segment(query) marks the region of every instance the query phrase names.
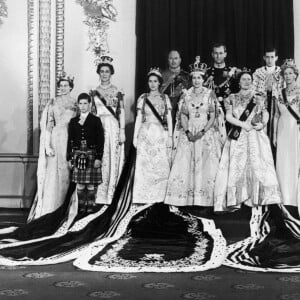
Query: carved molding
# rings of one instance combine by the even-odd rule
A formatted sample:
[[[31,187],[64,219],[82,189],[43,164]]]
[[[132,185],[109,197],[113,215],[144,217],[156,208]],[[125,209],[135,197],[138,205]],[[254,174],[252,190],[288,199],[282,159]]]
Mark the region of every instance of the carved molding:
[[[33,92],[34,68],[34,59],[35,55],[33,49],[34,51],[34,21],[35,7],[34,0],[27,0],[27,18],[28,26],[27,24],[28,30],[28,58],[27,83],[28,96],[27,101],[27,154],[33,154],[33,96],[34,90]]]
[[[40,0],[39,3],[39,110],[38,108],[39,114],[39,119],[40,121],[41,114],[47,102],[50,98],[50,68],[51,46],[51,0]]]
[[[107,31],[109,27],[109,21],[116,21],[117,14],[118,14],[116,9],[113,5],[111,0],[77,0],[76,2],[82,6],[84,10],[86,17],[84,22],[89,28],[88,33],[89,39],[89,43],[88,50],[92,51],[95,57],[94,65],[98,65],[101,61],[101,56],[110,53],[109,49]]]
[[[65,5],[64,0],[56,0],[56,43],[55,64],[55,68],[56,81],[59,76],[64,73],[64,38],[65,16]],[[57,92],[57,88],[56,86],[56,90]]]
[[[6,0],[0,0],[0,26],[3,22],[1,18],[3,17],[7,17],[8,15],[8,11],[7,7]]]

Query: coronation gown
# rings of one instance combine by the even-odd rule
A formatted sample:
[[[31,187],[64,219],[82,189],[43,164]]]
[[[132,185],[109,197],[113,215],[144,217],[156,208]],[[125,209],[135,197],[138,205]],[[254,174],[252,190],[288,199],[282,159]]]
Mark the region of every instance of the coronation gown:
[[[96,203],[103,204],[111,204],[114,191],[124,163],[124,144],[119,144],[120,127],[119,122],[115,116],[118,117],[118,113],[121,104],[117,97],[119,90],[117,87],[111,84],[106,88],[100,85],[96,89],[105,100],[107,106],[111,108],[115,115],[112,114],[98,97],[94,98],[97,116],[100,117],[104,130],[104,137],[105,139],[102,163],[102,178],[103,182],[98,187],[96,198]]]
[[[279,96],[278,105],[279,117],[277,127],[277,151],[276,170],[282,195],[284,205],[290,205],[298,207],[298,211],[300,211],[300,131],[296,119],[292,116],[284,102],[282,95]],[[287,96],[287,100],[294,111],[300,116],[300,89],[299,87],[295,95]]]
[[[269,140],[264,130],[257,131],[253,129],[248,132],[242,128],[239,138],[235,140],[228,138],[224,146],[217,176],[215,186],[215,203],[214,207],[215,211],[222,211],[238,209],[243,203],[251,207],[281,203],[281,196],[271,151]],[[252,92],[246,95],[238,94],[232,94],[225,100],[226,110],[231,110],[234,117],[239,119],[253,96]],[[257,104],[245,122],[250,123],[252,119],[255,115],[259,115],[264,108],[263,105]]]
[[[212,125],[202,138],[192,142],[189,141],[186,134],[178,121],[176,128],[175,136],[178,136],[178,142],[174,144],[174,158],[169,178],[166,198],[164,203],[177,206],[188,206],[192,205],[207,206],[213,206],[214,198],[214,186],[220,158],[222,145],[218,130]],[[191,132],[195,131],[198,132],[205,128],[208,121],[209,114],[215,112],[215,97],[211,90],[203,87],[200,95],[193,94],[193,88],[190,88],[183,96],[180,103],[180,114],[185,114],[188,118],[188,127]]]
[[[168,138],[168,130],[163,127],[150,108],[146,103],[147,94],[144,94],[139,97],[137,105],[137,110],[140,110],[142,114],[142,121],[137,138],[137,143],[136,147],[137,151],[136,166],[133,191],[133,203],[150,203],[161,202],[164,200],[166,192],[168,178],[170,170],[171,150],[170,152],[167,146]],[[171,110],[171,105],[168,96],[161,94],[160,96],[162,101],[153,105],[154,107],[161,117],[167,114],[167,110]]]
[[[70,181],[70,170],[66,158],[66,154],[68,134],[68,123],[76,114],[77,103],[75,99],[69,100],[65,100],[61,97],[57,97],[55,100],[51,99],[44,109],[41,120],[40,150],[39,155],[37,175],[37,182],[38,186],[36,195],[28,217],[28,221],[31,221],[54,211],[62,205],[66,196]],[[45,155],[46,130],[51,133],[51,137],[50,144],[56,155],[50,157]]]

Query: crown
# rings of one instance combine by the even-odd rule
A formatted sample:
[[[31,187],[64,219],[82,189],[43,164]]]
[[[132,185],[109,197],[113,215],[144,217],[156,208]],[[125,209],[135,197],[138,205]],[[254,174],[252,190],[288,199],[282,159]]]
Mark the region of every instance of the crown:
[[[298,69],[295,63],[294,59],[290,58],[289,59],[285,59],[281,67],[281,69],[286,69],[284,68],[290,67],[298,70]]]
[[[62,80],[68,81],[69,82],[73,82],[74,80],[74,76],[70,75],[67,75],[67,73],[63,71],[63,72],[58,73],[57,78],[57,82],[58,82]]]
[[[207,69],[207,64],[203,63],[200,62],[200,56],[196,56],[195,58],[195,62],[193,64],[189,65],[190,69],[191,74],[192,73],[195,72],[199,72],[203,75],[204,75]]]
[[[160,77],[162,77],[162,75],[159,68],[157,67],[154,67],[150,68],[150,69],[147,75],[149,76],[150,74],[154,74]]]
[[[106,56],[101,56],[100,61],[100,63],[105,64],[103,63],[108,64],[112,65],[113,58],[109,56],[105,55]]]

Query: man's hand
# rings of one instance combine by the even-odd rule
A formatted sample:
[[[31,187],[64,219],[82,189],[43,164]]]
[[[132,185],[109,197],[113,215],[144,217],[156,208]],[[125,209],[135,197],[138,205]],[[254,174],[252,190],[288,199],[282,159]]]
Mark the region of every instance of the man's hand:
[[[101,166],[101,160],[97,159],[94,161],[94,168],[100,168]]]

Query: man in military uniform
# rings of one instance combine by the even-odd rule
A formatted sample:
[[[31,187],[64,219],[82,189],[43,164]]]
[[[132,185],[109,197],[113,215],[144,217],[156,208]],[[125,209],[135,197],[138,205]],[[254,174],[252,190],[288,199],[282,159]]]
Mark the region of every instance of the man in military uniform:
[[[229,96],[229,94],[238,92],[238,84],[236,80],[236,75],[239,70],[235,67],[231,67],[227,66],[225,60],[227,56],[227,51],[225,45],[221,43],[214,45],[212,49],[213,66],[209,67],[206,72],[205,77],[204,86],[214,90],[219,104],[216,108],[216,123],[220,132],[221,136],[223,142],[225,142],[226,137],[229,130],[230,126],[225,120],[226,112],[224,103],[224,99]]]
[[[181,60],[180,53],[176,50],[171,50],[168,55],[168,68],[162,72],[163,83],[161,87],[161,92],[167,94],[170,99],[172,107],[172,116],[173,122],[175,125],[175,119],[178,107],[178,102],[182,93],[182,90],[189,87],[189,74],[181,68]]]
[[[280,75],[281,70],[279,66],[275,66],[278,59],[277,52],[275,48],[266,48],[263,58],[265,62],[265,66],[258,68],[253,74],[253,85],[255,90],[266,95],[266,104],[269,115],[269,120],[267,126],[267,133],[271,142],[271,147],[273,154],[275,160],[276,149],[273,143],[274,129],[275,102],[278,97],[280,90],[282,86],[282,79]]]
[[[225,108],[223,100],[228,97],[229,94],[238,92],[238,84],[236,81],[236,72],[239,70],[235,67],[231,67],[227,66],[225,60],[227,56],[227,51],[225,45],[220,43],[221,44],[215,44],[212,49],[212,57],[214,61],[213,66],[209,67],[206,72],[205,77],[205,81],[204,85],[214,90],[217,97],[220,103],[225,115]]]

